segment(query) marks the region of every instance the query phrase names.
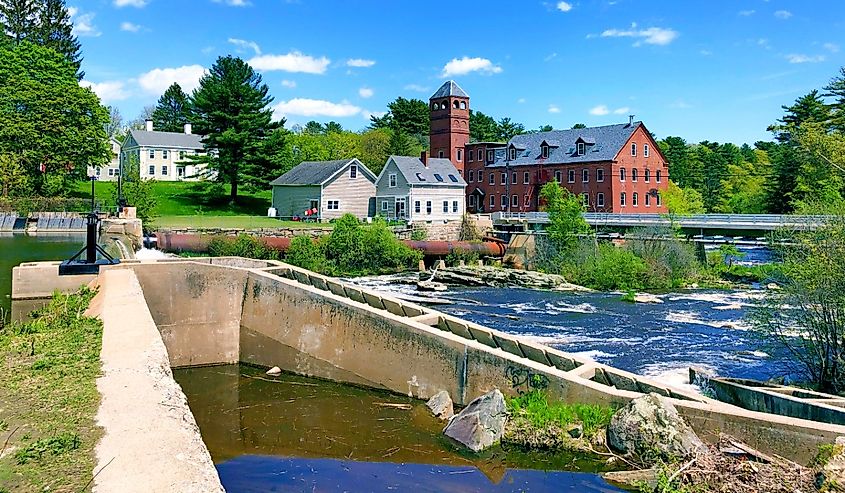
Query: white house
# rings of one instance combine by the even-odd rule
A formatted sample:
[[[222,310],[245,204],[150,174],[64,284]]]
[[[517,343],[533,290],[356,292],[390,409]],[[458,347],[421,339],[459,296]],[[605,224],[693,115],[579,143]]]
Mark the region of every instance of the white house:
[[[98,167],[88,166],[88,175],[89,177],[93,175],[100,181],[117,181],[120,170],[120,161],[121,143],[114,138],[110,138],[109,141],[112,153],[112,158],[110,162]]]
[[[376,214],[389,219],[400,219],[412,222],[449,221],[460,220],[464,212],[466,182],[449,159],[428,157],[424,152],[420,157],[390,156],[384,168],[376,181]]]
[[[190,124],[186,124],[183,133],[154,131],[152,121],[147,120],[145,130],[130,130],[121,149],[121,162],[123,166],[138,164],[141,178],[165,181],[196,181],[204,177],[206,166],[202,164],[196,164],[186,159],[189,155],[203,155],[205,151],[201,140],[201,136],[193,134]]]

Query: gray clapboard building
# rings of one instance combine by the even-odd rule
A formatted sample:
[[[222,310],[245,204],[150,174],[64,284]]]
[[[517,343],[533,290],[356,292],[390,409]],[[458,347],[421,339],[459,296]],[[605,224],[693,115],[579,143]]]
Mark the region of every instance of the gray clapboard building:
[[[350,213],[361,219],[375,215],[372,205],[376,190],[376,176],[362,163],[357,159],[347,159],[330,161],[307,161],[301,163],[272,182],[272,205],[278,217],[306,217],[306,211],[317,210],[317,215],[322,221],[338,218],[346,213]]]
[[[452,162],[444,158],[430,158],[424,154],[420,157],[390,156],[376,183],[376,212],[382,217],[405,220],[412,222],[445,221],[460,220],[464,213],[465,193],[466,183]]]

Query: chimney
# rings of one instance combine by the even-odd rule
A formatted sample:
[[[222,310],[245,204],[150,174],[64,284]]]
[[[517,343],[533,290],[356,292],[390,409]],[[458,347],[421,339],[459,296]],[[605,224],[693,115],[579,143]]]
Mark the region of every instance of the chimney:
[[[191,135],[192,133],[192,125],[191,123],[188,123],[184,124],[184,133],[187,135]]]
[[[420,160],[427,169],[428,164],[427,161],[427,153],[426,151],[422,151],[420,156]]]
[[[634,121],[635,115],[631,114],[630,116],[629,114],[629,122],[628,126],[632,126]]]
[[[149,132],[152,132],[153,130],[153,121],[149,119],[145,120],[145,130]]]

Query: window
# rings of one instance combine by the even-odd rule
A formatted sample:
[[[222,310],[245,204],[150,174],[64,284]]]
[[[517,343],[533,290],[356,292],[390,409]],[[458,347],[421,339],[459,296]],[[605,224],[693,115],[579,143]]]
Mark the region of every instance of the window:
[[[458,109],[459,107],[459,103],[458,101],[454,101],[453,104],[454,109]]]
[[[585,206],[589,206],[590,203],[589,198],[589,194],[587,193],[583,193],[581,194],[582,204]]]
[[[632,143],[631,146],[631,156],[637,156],[637,145],[636,143]]]
[[[168,167],[169,166],[166,165],[162,166],[162,174],[163,176],[167,176],[168,174]]]
[[[448,213],[449,211],[449,202],[445,200],[443,202],[443,211],[444,213]]]
[[[501,185],[505,185],[507,182],[507,174],[503,172],[502,174],[501,172]]]
[[[150,165],[148,168],[148,174],[151,175],[155,175],[155,167],[154,165]]]
[[[179,151],[179,158],[180,160],[184,160],[185,158],[185,151]]]
[[[511,183],[514,184],[518,184],[518,176],[517,172],[513,172],[511,178]]]
[[[421,211],[421,202],[419,201],[415,201],[414,206],[415,213],[419,214]]]
[[[475,172],[474,170],[469,170],[467,178],[467,181],[470,183],[474,182],[474,178]]]
[[[620,181],[622,181],[624,182],[626,178],[626,169],[624,168],[620,168],[619,171]]]
[[[604,193],[598,193],[597,195],[596,206],[602,208],[600,207],[604,207],[605,204],[604,199]]]
[[[518,207],[519,205],[519,199],[518,195],[514,194],[513,194],[511,198],[511,207]]]
[[[474,195],[470,195],[468,200],[470,207],[475,207],[476,203],[476,196]]]
[[[387,212],[388,210],[388,202],[387,200],[383,200],[381,203],[381,209],[383,212]]]
[[[632,195],[632,205],[633,207],[637,207],[638,205],[638,194],[639,193],[635,192]]]
[[[620,206],[624,207],[625,205],[626,207],[626,194],[625,192],[621,192],[620,197]]]
[[[529,195],[525,195],[524,198],[524,206],[526,207],[530,207],[531,203],[531,200]]]
[[[459,208],[459,204],[457,200],[453,200],[455,201],[452,201],[452,211],[453,213],[457,213]]]
[[[443,182],[444,181],[442,176],[440,174],[436,173],[434,175],[435,179],[439,182]]]
[[[648,207],[650,206],[650,200],[651,196],[650,193],[646,193],[645,196],[645,206]]]
[[[541,155],[543,159],[547,159],[549,156],[549,147],[548,145],[545,145],[541,146]]]
[[[656,170],[656,182],[659,183],[661,182],[661,170]]]
[[[108,176],[114,176],[115,169],[111,168],[109,168],[108,171]]]
[[[656,196],[656,204],[657,206],[661,206],[661,195],[658,193]]]
[[[487,152],[487,161],[488,163],[492,163],[494,160],[494,151],[490,150],[488,151]]]
[[[529,184],[530,180],[530,173],[526,171],[526,172],[523,173],[523,183],[525,184]]]
[[[183,166],[176,168],[177,172],[177,176],[180,177],[180,178],[185,176],[185,167]]]
[[[451,182],[456,183],[458,183],[458,181],[457,177],[453,174],[449,174],[448,176]]]
[[[97,167],[95,171],[96,176],[98,176],[98,178],[101,174],[101,168]]]
[[[516,150],[515,148],[511,148],[509,151],[509,159],[511,160],[515,160],[516,158]]]
[[[494,195],[490,195],[489,206],[491,209],[495,208],[495,197]]]
[[[581,156],[585,154],[585,147],[586,149],[585,143],[581,142],[578,142],[577,145],[577,155]]]
[[[507,206],[508,202],[507,197],[506,195],[501,195],[500,199],[501,207],[504,210]]]
[[[474,159],[474,152],[473,150],[469,150],[468,153],[468,161],[472,162]]]
[[[418,180],[423,182],[427,180],[425,178],[419,171],[418,173],[417,171],[416,176]]]
[[[150,159],[154,159],[155,157],[155,150],[151,149],[149,151],[149,157]]]
[[[426,201],[426,213],[430,215],[432,212],[432,202],[430,201]]]
[[[327,210],[339,210],[339,201],[337,200],[331,200],[327,201]]]
[[[569,171],[568,169],[568,183],[575,183],[575,171],[574,169],[570,169]]]
[[[466,103],[465,101],[461,101],[460,104],[460,109],[465,110],[467,108]]]
[[[444,152],[445,151],[441,150],[439,151],[438,152],[438,157],[440,158],[444,158]]]
[[[495,179],[494,172],[490,172],[489,179],[489,185],[494,185],[495,183]]]
[[[582,182],[585,183],[589,182],[589,170],[587,169],[583,169],[582,172]]]
[[[483,172],[482,170],[478,170],[477,173],[477,180],[479,183],[483,183]]]
[[[555,179],[556,182],[561,183],[562,183],[562,171],[558,170],[557,169],[554,173]]]
[[[167,158],[168,160],[168,150],[162,150],[162,159],[166,160]]]
[[[596,172],[596,181],[599,182],[603,182],[604,180],[604,170],[602,169],[597,169]]]
[[[649,158],[649,146],[646,144],[644,144],[643,147],[643,156],[647,158],[648,156]]]
[[[392,188],[397,186],[397,175],[395,174],[389,174],[389,187]]]
[[[632,168],[631,173],[631,180],[632,182],[636,182],[638,178],[637,173],[638,175],[637,170],[636,168]]]
[[[645,169],[644,172],[644,180],[645,182],[649,182],[650,180],[650,171],[649,169]]]
[[[458,162],[462,161],[462,149],[457,149],[456,156],[457,154],[457,160]]]
[[[357,165],[354,165],[350,167],[350,178],[353,179],[357,178],[357,172],[358,170]]]

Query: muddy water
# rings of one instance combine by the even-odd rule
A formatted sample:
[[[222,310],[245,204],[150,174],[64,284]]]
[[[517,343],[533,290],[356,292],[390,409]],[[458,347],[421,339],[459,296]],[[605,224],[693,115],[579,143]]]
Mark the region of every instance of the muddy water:
[[[429,413],[422,402],[402,396],[284,374],[280,377],[267,377],[254,367],[228,366],[176,370],[173,375],[182,386],[225,487],[231,492],[272,491],[362,491],[469,492],[551,491],[604,492],[623,491],[606,484],[596,473],[604,467],[601,462],[568,454],[530,454],[514,450],[497,449],[478,456],[465,455],[440,434],[443,424]]]

